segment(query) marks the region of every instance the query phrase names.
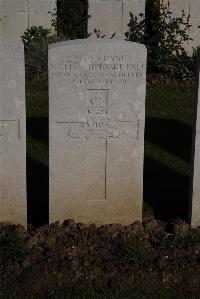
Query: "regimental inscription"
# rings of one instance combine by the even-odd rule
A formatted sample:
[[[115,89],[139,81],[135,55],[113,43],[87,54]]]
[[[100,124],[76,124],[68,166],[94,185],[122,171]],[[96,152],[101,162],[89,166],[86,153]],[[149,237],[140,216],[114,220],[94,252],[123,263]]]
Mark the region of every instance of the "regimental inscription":
[[[109,56],[103,55],[105,56],[66,56],[64,62],[60,63],[59,60],[57,63],[51,62],[49,66],[50,72],[50,77],[59,79],[64,80],[68,84],[92,85],[97,84],[106,84],[110,85],[115,84],[132,84],[136,81],[144,77],[144,66],[142,63],[136,62],[134,57],[130,55],[126,55],[116,56],[118,55]]]
[[[13,139],[20,139],[20,125],[19,120],[0,120],[0,141],[5,140],[3,141],[7,141]]]

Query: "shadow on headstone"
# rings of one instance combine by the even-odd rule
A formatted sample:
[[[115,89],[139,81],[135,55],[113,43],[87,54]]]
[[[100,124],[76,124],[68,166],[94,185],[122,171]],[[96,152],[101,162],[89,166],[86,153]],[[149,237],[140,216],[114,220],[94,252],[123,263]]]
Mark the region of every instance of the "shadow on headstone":
[[[189,203],[190,177],[181,173],[181,170],[172,169],[164,165],[160,162],[152,158],[145,157],[144,170],[144,202],[148,203],[153,209],[156,218],[166,221],[177,217],[187,221],[189,217]],[[192,138],[192,130],[190,127],[175,120],[154,119],[150,118],[146,120],[146,125],[145,140],[184,160],[187,164],[190,162]]]

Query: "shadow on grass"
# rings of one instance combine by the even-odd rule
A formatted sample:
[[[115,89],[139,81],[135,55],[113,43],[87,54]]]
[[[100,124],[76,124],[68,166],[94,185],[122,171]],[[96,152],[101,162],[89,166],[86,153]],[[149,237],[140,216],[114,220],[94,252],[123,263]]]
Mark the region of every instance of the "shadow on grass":
[[[32,118],[27,118],[27,134],[33,138],[41,142],[46,145],[50,144],[49,143],[49,135],[48,130],[49,132],[48,123],[48,118],[46,117],[30,117]]]
[[[175,164],[173,169],[163,164],[162,162],[149,157],[145,157],[144,166],[144,201],[152,206],[156,218],[163,220],[169,220],[178,217],[188,221],[190,216],[190,177],[181,173],[181,169],[178,169],[179,164]],[[189,165],[191,158],[192,136],[192,128],[184,124],[179,121],[167,119],[159,119],[147,118],[146,123],[145,140],[168,152],[174,156],[181,159]],[[161,160],[162,157],[157,157]]]
[[[49,140],[48,135],[48,117],[32,117],[27,119],[27,133],[32,139],[32,143],[28,145],[34,152],[34,157],[38,157],[38,161],[30,156],[27,157],[27,191],[28,219],[28,223],[34,225],[32,226],[37,227],[48,223],[49,219],[48,213],[49,209],[49,171],[46,165],[39,162],[41,157],[44,159],[48,160],[47,153],[48,152],[44,152],[43,148],[37,146],[34,149],[34,146],[38,141],[48,147]]]
[[[145,157],[144,164],[144,202],[148,203],[152,207],[154,214],[156,218],[162,220],[167,221],[177,217],[182,219],[188,221],[189,214],[189,195],[190,181],[189,177],[185,176],[180,173],[168,168],[162,164],[155,160],[150,158]]]
[[[48,223],[49,219],[48,213],[49,207],[49,187],[48,176],[49,174],[48,167],[36,161],[29,157],[27,157],[27,196],[28,200],[27,204],[28,208],[28,223],[34,225],[32,226],[37,227]]]
[[[192,137],[192,128],[187,125],[176,120],[170,119],[164,119],[146,118],[145,138],[146,140],[183,159],[187,162],[190,162],[191,157]]]

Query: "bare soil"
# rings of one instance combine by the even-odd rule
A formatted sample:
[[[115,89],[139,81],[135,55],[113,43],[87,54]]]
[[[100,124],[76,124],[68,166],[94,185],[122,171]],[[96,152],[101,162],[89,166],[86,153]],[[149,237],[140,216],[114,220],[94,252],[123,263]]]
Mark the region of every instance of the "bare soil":
[[[36,229],[30,228],[26,230],[21,226],[0,225],[0,245],[4,245],[0,251],[0,279],[3,291],[18,291],[31,292],[52,291],[64,288],[82,287],[107,288],[121,289],[128,288],[151,290],[155,288],[161,288],[186,291],[191,293],[200,291],[200,229],[192,230],[188,224],[180,220],[175,220],[170,223],[165,223],[151,218],[142,224],[136,223],[129,226],[123,226],[118,224],[99,226],[94,225],[87,225],[80,223],[76,223],[72,220],[66,220],[62,225],[58,223]],[[14,232],[18,238],[9,237],[8,230]]]

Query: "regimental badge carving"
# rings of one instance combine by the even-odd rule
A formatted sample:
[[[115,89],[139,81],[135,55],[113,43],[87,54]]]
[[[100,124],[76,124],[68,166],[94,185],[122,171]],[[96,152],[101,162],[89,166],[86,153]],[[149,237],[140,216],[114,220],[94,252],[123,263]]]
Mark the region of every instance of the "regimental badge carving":
[[[93,139],[111,139],[120,138],[124,136],[137,138],[138,125],[137,121],[115,121],[111,120],[111,118],[108,113],[108,96],[109,90],[87,90],[88,94],[87,117],[87,122],[67,122],[64,124],[68,124],[66,131],[67,136],[72,138]]]
[[[108,110],[108,90],[88,90],[88,95],[87,118],[87,122],[79,124],[75,124],[71,125],[69,129],[67,129],[67,135],[72,138],[76,138],[95,139],[99,138],[103,139],[118,138],[125,134],[125,130],[123,130],[123,124],[119,123],[114,125],[112,122],[110,117],[107,112]]]
[[[90,103],[88,107],[88,113],[91,114],[105,114],[107,113],[107,109],[106,100],[105,98],[99,96],[98,98],[98,96],[96,97],[90,98],[89,101]]]

